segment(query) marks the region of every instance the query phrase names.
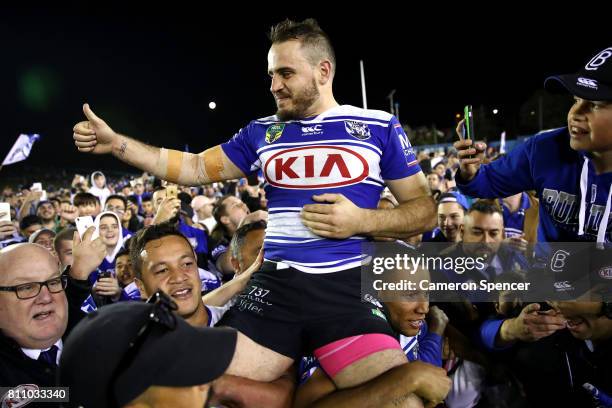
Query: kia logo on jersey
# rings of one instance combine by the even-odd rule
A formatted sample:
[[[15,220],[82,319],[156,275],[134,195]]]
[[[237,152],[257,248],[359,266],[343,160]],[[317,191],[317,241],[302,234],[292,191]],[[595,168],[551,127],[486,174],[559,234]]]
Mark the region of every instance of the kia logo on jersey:
[[[310,146],[287,149],[278,152],[266,159],[264,167],[264,173],[269,184],[276,187],[300,189],[313,189],[346,186],[358,183],[365,179],[369,173],[369,167],[365,158],[357,152],[346,147],[334,146]]]

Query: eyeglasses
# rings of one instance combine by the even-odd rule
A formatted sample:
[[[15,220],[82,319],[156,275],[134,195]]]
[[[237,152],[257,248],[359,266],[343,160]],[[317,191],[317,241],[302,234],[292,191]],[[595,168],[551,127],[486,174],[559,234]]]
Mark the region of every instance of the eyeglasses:
[[[31,282],[13,286],[0,287],[0,291],[15,292],[17,298],[24,300],[38,296],[43,286],[46,286],[50,293],[58,293],[63,291],[67,285],[67,276],[63,275],[43,282]]]

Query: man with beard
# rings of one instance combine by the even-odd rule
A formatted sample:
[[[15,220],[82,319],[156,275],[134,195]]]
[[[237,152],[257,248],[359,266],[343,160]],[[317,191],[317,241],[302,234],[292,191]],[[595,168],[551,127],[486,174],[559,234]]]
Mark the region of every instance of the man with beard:
[[[195,154],[150,146],[115,132],[86,105],[82,108],[88,120],[74,126],[74,139],[79,151],[113,155],[160,178],[182,185],[197,185],[242,178],[261,168],[267,181],[266,192],[270,214],[264,245],[265,262],[241,295],[241,306],[230,309],[221,323],[239,329],[238,362],[227,373],[262,381],[273,381],[305,353],[319,356],[323,348],[334,349],[321,365],[339,389],[360,385],[395,367],[406,363],[406,357],[386,320],[371,314],[371,308],[361,302],[360,287],[361,244],[367,235],[400,238],[416,235],[433,227],[435,207],[409,141],[397,119],[388,113],[338,105],[331,88],[337,63],[329,38],[313,19],[301,22],[285,21],[272,28],[268,65],[272,92],[278,108],[276,115],[252,121],[226,143]],[[391,210],[376,210],[378,198],[386,183],[400,204]]]
[[[444,251],[440,255],[456,258],[468,256],[483,259],[482,268],[471,268],[462,274],[458,274],[453,271],[447,271],[449,276],[453,276],[464,281],[472,280],[476,282],[482,279],[493,281],[502,273],[527,267],[527,261],[521,254],[514,250],[510,246],[502,245],[504,238],[504,228],[502,212],[494,203],[482,200],[474,203],[465,216],[463,224],[460,228],[460,242]]]
[[[53,231],[57,231],[58,224],[59,220],[58,219],[56,210],[52,202],[48,201],[42,201],[38,203],[36,213],[41,219],[43,228],[45,228]]]

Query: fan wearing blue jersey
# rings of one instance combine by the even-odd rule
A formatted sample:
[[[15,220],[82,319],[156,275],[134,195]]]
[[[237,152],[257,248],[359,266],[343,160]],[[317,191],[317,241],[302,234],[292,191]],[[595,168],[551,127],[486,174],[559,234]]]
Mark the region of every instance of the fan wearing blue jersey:
[[[387,321],[371,313],[371,308],[360,300],[361,244],[372,236],[405,238],[432,229],[435,222],[435,206],[409,141],[397,119],[388,113],[337,104],[331,89],[337,63],[329,39],[313,19],[297,23],[287,20],[272,28],[270,35],[272,45],[268,54],[268,71],[277,108],[276,115],[252,121],[226,143],[195,154],[150,146],[115,132],[85,104],[83,108],[87,120],[75,125],[73,138],[79,151],[100,154],[111,153],[121,160],[158,177],[182,185],[198,185],[244,177],[260,169],[264,176],[269,215],[264,246],[264,262],[261,270],[254,274],[245,290],[220,323],[238,328],[237,355],[227,373],[269,382],[279,377],[294,361],[307,354],[329,354],[323,367],[339,389],[362,384],[395,367],[406,363],[405,356]],[[376,210],[377,200],[386,184],[400,203],[396,209]]]
[[[456,177],[457,184],[462,193],[481,198],[494,198],[507,197],[524,191],[535,190],[540,201],[538,240],[552,242],[595,241],[601,243],[612,241],[612,220],[610,216],[612,191],[610,187],[612,183],[612,46],[594,55],[578,73],[549,77],[544,84],[549,89],[561,86],[574,96],[575,101],[567,116],[567,127],[541,132],[514,149],[506,156],[489,164],[481,165],[486,147],[485,143],[462,140],[455,143],[460,159],[460,170]]]

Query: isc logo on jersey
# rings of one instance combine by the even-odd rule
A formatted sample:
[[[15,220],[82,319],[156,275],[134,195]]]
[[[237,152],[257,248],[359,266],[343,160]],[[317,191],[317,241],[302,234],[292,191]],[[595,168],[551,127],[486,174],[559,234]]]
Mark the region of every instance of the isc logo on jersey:
[[[367,160],[359,153],[358,148],[353,149],[342,146],[334,146],[323,145],[292,148],[273,152],[268,158],[264,158],[264,174],[269,184],[276,187],[298,189],[313,189],[346,186],[358,183],[365,179],[369,173],[369,166]]]

